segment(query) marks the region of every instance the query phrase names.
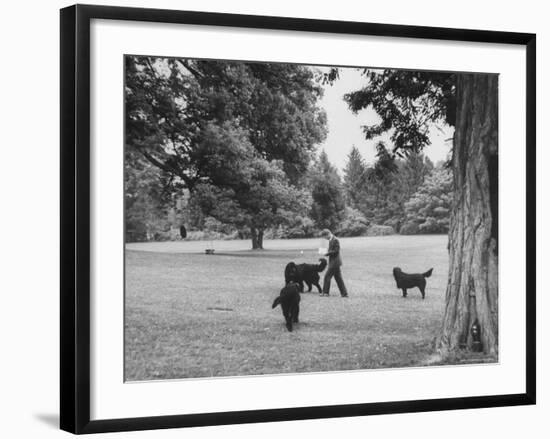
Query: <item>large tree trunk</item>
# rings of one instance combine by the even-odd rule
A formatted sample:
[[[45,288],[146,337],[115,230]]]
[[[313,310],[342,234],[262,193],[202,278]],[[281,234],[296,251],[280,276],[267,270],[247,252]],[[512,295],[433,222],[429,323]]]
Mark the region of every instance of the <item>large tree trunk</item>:
[[[480,327],[482,347],[485,354],[498,355],[498,75],[459,74],[457,80],[457,109],[452,160],[455,190],[449,235],[449,276],[446,294],[446,303],[442,329],[437,345],[439,352],[445,356],[461,348],[472,349],[472,326],[477,321]]]
[[[255,249],[263,249],[263,236],[264,232],[263,228],[259,228],[251,227],[252,248]]]

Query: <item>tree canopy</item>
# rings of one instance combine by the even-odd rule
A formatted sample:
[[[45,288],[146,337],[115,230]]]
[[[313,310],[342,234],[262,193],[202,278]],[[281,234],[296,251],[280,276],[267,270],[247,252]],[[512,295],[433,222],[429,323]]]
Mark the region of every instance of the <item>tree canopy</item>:
[[[209,176],[208,181],[197,183],[191,197],[205,214],[227,224],[232,224],[238,228],[250,227],[253,234],[286,221],[288,211],[305,214],[310,204],[309,193],[290,184],[284,171],[282,162],[275,160],[269,161],[259,156],[243,131],[236,128],[210,126],[205,137],[210,140],[204,142],[197,154]]]
[[[366,84],[362,89],[346,94],[345,99],[352,111],[357,112],[362,109],[370,107],[377,113],[381,120],[378,124],[363,127],[366,139],[372,139],[386,132],[391,132],[392,153],[399,156],[405,155],[411,152],[419,152],[425,146],[430,144],[429,131],[432,125],[438,123],[445,123],[454,127],[456,115],[456,75],[449,73],[428,72],[390,69],[382,70],[364,69],[363,73],[367,80]]]
[[[322,95],[322,88],[315,79],[315,72],[309,67],[286,64],[230,62],[130,56],[126,56],[126,148],[129,154],[138,154],[154,166],[173,177],[172,184],[190,190],[198,206],[220,221],[259,230],[284,221],[288,210],[300,213],[308,203],[302,192],[296,186],[313,158],[316,145],[323,141],[326,135],[326,115],[317,104]]]
[[[348,205],[354,208],[358,207],[360,200],[359,193],[364,188],[366,181],[366,164],[358,148],[354,145],[348,155],[346,166],[344,170],[344,177],[343,181],[344,185],[346,200]]]
[[[177,176],[191,191],[197,182],[209,179],[208,171],[194,152],[201,150],[203,142],[209,142],[207,126],[212,125],[240,128],[259,156],[269,160],[282,160],[284,172],[294,183],[306,169],[315,148],[326,136],[326,116],[316,103],[322,95],[322,87],[316,83],[313,72],[309,67],[287,64],[253,63],[126,56],[126,146],[135,149],[154,165]]]
[[[344,193],[339,174],[334,166],[331,164],[325,151],[323,150],[314,164],[311,169],[309,183],[313,200],[311,211],[311,217],[320,229],[327,228],[333,230],[338,226],[344,212],[345,204]]]
[[[405,204],[406,219],[407,223],[402,228],[401,233],[447,233],[449,229],[450,213],[452,201],[452,174],[450,170],[444,167],[439,167],[434,169],[432,173],[428,175],[418,189]]]
[[[344,180],[343,184],[349,206],[358,210],[367,219],[372,223],[392,226],[399,233],[401,224],[405,221],[405,204],[424,181],[433,168],[432,161],[421,153],[412,153],[405,159],[389,157],[389,153],[385,144],[379,142],[378,147],[379,152],[377,162],[373,165],[369,165],[364,162],[358,150],[353,148],[349,155],[344,172]]]

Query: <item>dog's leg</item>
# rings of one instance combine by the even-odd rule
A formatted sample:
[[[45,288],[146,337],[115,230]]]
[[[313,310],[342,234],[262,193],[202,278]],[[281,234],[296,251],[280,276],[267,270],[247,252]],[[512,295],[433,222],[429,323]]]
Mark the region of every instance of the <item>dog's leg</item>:
[[[292,320],[289,315],[289,317],[286,320],[286,327],[289,332],[292,332],[293,328]]]
[[[312,283],[308,282],[306,282],[308,287],[308,292],[311,292],[312,288]]]
[[[407,296],[407,290],[406,288],[402,288],[403,296],[405,299]]]
[[[422,299],[425,299],[425,286],[419,286],[419,289],[421,293],[422,297]]]
[[[315,284],[315,285],[318,290],[319,294],[322,294],[322,290],[320,286],[319,282],[318,280]]]
[[[302,292],[303,294],[304,290],[304,284],[303,280],[300,280],[299,284],[300,292]]]
[[[283,309],[283,315],[285,319],[286,327],[288,331],[292,331],[292,323],[291,312],[289,308],[288,303]]]

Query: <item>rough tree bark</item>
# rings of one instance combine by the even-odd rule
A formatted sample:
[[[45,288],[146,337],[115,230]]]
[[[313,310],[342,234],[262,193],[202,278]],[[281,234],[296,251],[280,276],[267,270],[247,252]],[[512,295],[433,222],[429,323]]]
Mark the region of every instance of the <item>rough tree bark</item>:
[[[263,228],[261,228],[251,227],[252,248],[255,249],[263,249],[263,238],[264,232]]]
[[[460,74],[457,79],[457,109],[452,162],[455,189],[449,236],[449,276],[446,294],[446,303],[441,333],[437,343],[438,350],[444,356],[459,349],[472,347],[471,327],[477,319],[481,329],[481,339],[484,353],[498,356],[498,75]]]

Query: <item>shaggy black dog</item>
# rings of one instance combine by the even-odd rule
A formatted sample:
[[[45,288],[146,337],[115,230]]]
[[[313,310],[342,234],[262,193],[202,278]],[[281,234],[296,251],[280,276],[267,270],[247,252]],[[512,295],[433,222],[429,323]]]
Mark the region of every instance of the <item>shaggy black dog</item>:
[[[425,296],[426,278],[431,276],[433,268],[424,273],[418,274],[411,274],[405,273],[398,267],[393,267],[393,274],[398,288],[403,290],[403,297],[407,297],[407,289],[417,287],[420,291],[424,300]]]
[[[288,263],[285,269],[285,282],[287,283],[291,281],[297,282],[300,287],[300,291],[304,292],[304,282],[308,287],[308,292],[311,292],[312,286],[316,286],[320,294],[322,291],[319,283],[320,277],[319,273],[325,269],[327,265],[326,259],[322,258],[319,260],[319,264],[305,264],[305,263],[297,265],[293,262]]]
[[[273,301],[272,308],[274,308],[280,304],[281,306],[283,315],[286,323],[286,327],[289,331],[293,331],[293,323],[298,323],[300,298],[298,282],[289,282],[281,291],[279,296]]]
[[[308,292],[311,292],[313,284],[317,288],[319,293],[323,292],[319,284],[320,277],[319,273],[321,273],[326,268],[327,264],[327,260],[323,258],[319,259],[319,264],[301,264],[297,265],[297,270],[299,278],[300,287],[300,291],[304,292],[304,281],[308,287]]]
[[[286,265],[284,274],[285,280],[285,285],[292,281],[293,282],[299,282],[299,279],[297,265],[293,262],[291,262]]]

